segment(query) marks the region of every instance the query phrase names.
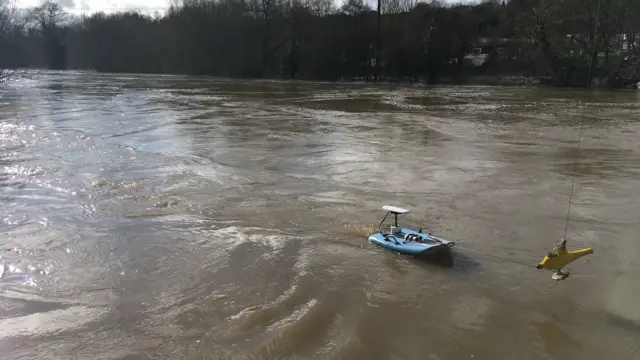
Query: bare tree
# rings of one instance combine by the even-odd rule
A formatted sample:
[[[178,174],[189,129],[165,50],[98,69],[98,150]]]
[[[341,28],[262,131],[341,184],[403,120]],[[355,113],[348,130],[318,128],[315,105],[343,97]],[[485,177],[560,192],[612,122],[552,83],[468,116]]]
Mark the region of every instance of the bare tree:
[[[345,14],[352,16],[357,16],[361,14],[371,10],[370,7],[365,4],[363,0],[346,0],[341,7],[341,11]]]
[[[14,18],[16,14],[16,8],[14,0],[0,0],[0,36],[4,36],[9,30],[13,22]]]
[[[56,28],[63,24],[67,19],[67,14],[64,10],[58,3],[51,1],[48,1],[37,7],[30,9],[29,14],[29,18],[33,21],[43,30]]]
[[[416,0],[382,0],[382,13],[387,14],[397,14],[411,11],[416,4]]]
[[[13,1],[5,0],[0,0],[0,37],[4,36],[8,33],[13,21],[16,11],[15,3]],[[0,68],[0,85],[6,82],[9,76],[9,71],[5,69]]]
[[[309,10],[313,14],[317,16],[325,16],[335,11],[334,3],[333,0],[303,0],[303,6]]]
[[[184,3],[184,1],[180,0],[167,0],[169,11],[175,11],[183,7]]]
[[[28,15],[28,19],[35,24],[42,34],[44,50],[49,69],[63,70],[66,66],[66,52],[64,40],[64,31],[63,27],[71,25],[69,22],[69,16],[64,10],[61,5],[51,0],[48,0],[40,5],[29,10]]]

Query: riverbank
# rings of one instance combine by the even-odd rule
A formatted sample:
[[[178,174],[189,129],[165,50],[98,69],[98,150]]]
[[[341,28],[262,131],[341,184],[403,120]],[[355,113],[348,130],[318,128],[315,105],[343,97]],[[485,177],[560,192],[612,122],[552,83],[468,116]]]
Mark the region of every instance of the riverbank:
[[[569,88],[584,88],[586,87],[553,85],[550,79],[522,76],[507,75],[503,76],[497,75],[490,76],[486,75],[476,75],[472,76],[448,77],[442,77],[438,79],[437,85],[473,85],[496,86],[529,86],[533,87],[537,86],[544,87]],[[378,82],[386,83],[411,84],[430,83],[425,79],[412,79],[412,80],[392,78],[386,78]],[[610,89],[619,89],[609,85],[606,79],[594,78],[592,84],[591,88]],[[341,78],[335,82],[373,82],[370,80],[359,78]],[[623,86],[622,89],[640,89],[640,83],[633,86]]]
[[[18,69],[0,69],[0,79],[5,80],[18,77],[26,77],[30,78],[34,75],[44,72],[74,72],[98,74],[125,74],[129,76],[185,76],[218,79],[241,80],[309,81],[314,82],[343,83],[374,83],[373,79],[372,77],[367,78],[363,77],[341,77],[335,80],[318,79],[308,78],[297,78],[291,79],[283,77],[270,76],[262,77],[224,77],[209,75],[198,75],[182,73],[147,73],[125,72],[102,72],[91,69],[80,69],[52,70],[37,68],[22,68]],[[549,81],[535,77],[531,77],[514,75],[473,75],[471,76],[447,77],[440,77],[435,85],[469,85],[500,86],[551,87],[570,88],[570,86],[563,86],[551,85]],[[430,84],[427,78],[402,78],[384,77],[383,79],[375,82],[376,83],[417,85],[418,84]],[[607,84],[606,79],[593,78],[592,88],[609,89],[615,89]],[[640,89],[640,82],[635,86],[627,86],[621,88],[625,89]]]

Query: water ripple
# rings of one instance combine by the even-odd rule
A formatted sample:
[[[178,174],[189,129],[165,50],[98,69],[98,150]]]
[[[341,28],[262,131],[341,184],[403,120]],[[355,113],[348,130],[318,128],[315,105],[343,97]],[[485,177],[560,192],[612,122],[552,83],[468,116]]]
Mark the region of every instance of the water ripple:
[[[105,74],[82,72],[43,72],[32,79],[16,81],[3,88],[0,109],[0,211],[0,356],[17,359],[78,358],[202,359],[321,358],[333,359],[422,358],[626,358],[633,353],[640,314],[634,301],[640,294],[636,279],[640,270],[636,195],[640,170],[636,94],[625,92],[587,93],[564,89],[411,86],[213,79],[184,76]],[[392,204],[412,209],[403,223],[428,229],[467,248],[534,264],[562,236],[572,176],[577,178],[569,228],[570,247],[594,246],[594,257],[575,263],[570,281],[554,284],[546,274],[455,250],[452,256],[432,262],[418,261],[370,247],[362,233],[345,231],[345,226],[376,227],[383,205]],[[580,125],[585,126],[579,153],[575,139]]]

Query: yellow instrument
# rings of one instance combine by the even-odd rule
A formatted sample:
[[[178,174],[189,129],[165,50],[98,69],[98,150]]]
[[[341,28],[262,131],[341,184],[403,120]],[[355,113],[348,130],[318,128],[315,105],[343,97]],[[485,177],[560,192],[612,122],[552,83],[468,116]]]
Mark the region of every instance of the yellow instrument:
[[[569,264],[581,258],[594,252],[592,248],[587,248],[574,251],[566,251],[566,240],[564,237],[561,242],[535,267],[538,269],[547,269],[553,271],[552,279],[557,280],[565,280],[569,275],[569,273],[565,273],[561,270]],[[575,171],[577,167],[578,160],[577,156],[574,165],[574,174],[572,177],[572,182],[567,214],[565,225],[564,236],[566,237],[571,209],[575,180]],[[578,144],[577,148],[579,152],[582,136],[584,123],[581,122],[577,143]]]
[[[565,280],[570,274],[562,272],[562,269],[569,264],[581,258],[594,252],[592,248],[587,248],[574,251],[566,251],[566,239],[564,239],[555,247],[553,251],[548,254],[536,267],[538,269],[544,269],[551,270],[555,273],[551,276],[555,280]]]

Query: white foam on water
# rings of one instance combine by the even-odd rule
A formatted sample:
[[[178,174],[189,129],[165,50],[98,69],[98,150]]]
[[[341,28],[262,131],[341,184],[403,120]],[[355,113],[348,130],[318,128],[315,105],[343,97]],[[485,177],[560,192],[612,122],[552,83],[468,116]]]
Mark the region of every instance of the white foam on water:
[[[40,336],[73,329],[78,328],[87,323],[95,320],[105,314],[108,310],[100,308],[81,306],[73,306],[66,309],[55,310],[42,313],[35,313],[23,316],[4,319],[0,320],[0,339],[22,336]]]
[[[224,245],[230,247],[226,250],[230,250],[244,243],[251,243],[269,248],[273,250],[281,250],[292,237],[281,234],[273,234],[274,230],[256,227],[245,227],[231,226],[229,227],[221,228],[213,231],[212,233],[217,239],[216,241]]]
[[[265,329],[268,331],[273,331],[288,325],[296,322],[304,317],[312,308],[318,304],[318,301],[315,299],[311,299],[300,307],[296,309],[288,316],[272,324]]]

